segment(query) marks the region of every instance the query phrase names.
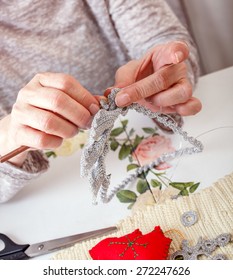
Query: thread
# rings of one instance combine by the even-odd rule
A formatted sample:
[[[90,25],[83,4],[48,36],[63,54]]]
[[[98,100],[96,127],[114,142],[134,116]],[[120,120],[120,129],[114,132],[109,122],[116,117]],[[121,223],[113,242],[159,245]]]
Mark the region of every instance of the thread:
[[[174,232],[180,236],[182,240],[187,239],[185,237],[179,230],[175,229],[170,229],[164,232],[165,235],[170,233],[174,233]]]
[[[228,125],[230,126],[222,126],[210,129],[199,134],[194,138],[199,139],[200,139],[200,137],[204,136],[212,132],[223,129],[233,129],[233,125]],[[171,176],[169,176],[169,180],[170,178],[171,180],[174,175],[181,161],[185,159],[181,157],[180,157],[177,162],[173,169],[172,168],[173,172]]]

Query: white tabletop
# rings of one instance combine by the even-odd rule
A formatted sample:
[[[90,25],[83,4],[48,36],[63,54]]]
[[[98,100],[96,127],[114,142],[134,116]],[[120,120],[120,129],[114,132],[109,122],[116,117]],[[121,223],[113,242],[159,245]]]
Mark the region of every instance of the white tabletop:
[[[78,233],[115,225],[118,221],[131,214],[126,205],[121,203],[115,198],[108,204],[92,205],[91,193],[87,181],[80,178],[80,151],[69,157],[59,157],[51,160],[51,166],[48,172],[32,182],[10,201],[0,206],[0,232],[4,233],[17,242],[23,244],[27,243],[31,244]],[[189,156],[176,161],[173,165],[171,176],[174,181],[201,181],[201,188],[207,187],[217,180],[233,171],[233,67],[201,77],[194,94],[202,101],[203,107],[202,111],[195,116],[184,118],[184,129],[192,136],[197,137],[204,145],[204,150],[201,154]],[[112,186],[120,182],[124,178],[126,162],[107,158],[107,165],[112,174]],[[132,112],[126,117],[131,120],[137,118],[137,127],[151,126],[151,120],[136,113]],[[49,259],[51,254],[38,258],[41,259]]]

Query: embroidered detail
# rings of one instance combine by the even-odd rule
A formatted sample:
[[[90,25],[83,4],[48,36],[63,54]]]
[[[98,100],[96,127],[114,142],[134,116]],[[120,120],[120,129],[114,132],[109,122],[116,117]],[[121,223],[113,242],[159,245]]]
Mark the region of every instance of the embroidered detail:
[[[84,178],[88,176],[93,196],[93,203],[96,203],[97,198],[99,191],[102,202],[106,203],[110,201],[118,191],[125,188],[130,183],[137,178],[137,176],[158,165],[183,155],[196,153],[203,151],[203,146],[201,142],[192,137],[189,137],[172,119],[165,116],[161,116],[159,112],[153,112],[137,103],[134,103],[127,107],[123,108],[116,107],[115,96],[120,89],[116,88],[111,90],[111,92],[108,96],[108,102],[101,100],[102,107],[95,116],[92,125],[89,136],[89,141],[85,148],[83,149],[81,159],[81,176]],[[164,154],[150,164],[137,168],[134,173],[130,174],[116,187],[112,191],[108,196],[108,187],[109,189],[111,175],[106,173],[105,158],[109,150],[109,139],[111,131],[117,118],[121,115],[126,115],[129,109],[133,109],[139,113],[142,113],[150,118],[154,118],[159,122],[169,128],[175,133],[180,134],[184,140],[189,142],[192,146],[177,150],[173,152]]]
[[[197,222],[198,218],[197,212],[193,211],[189,211],[185,212],[183,215],[182,213],[181,220],[182,224],[186,227],[189,227],[193,225]]]
[[[226,246],[231,240],[231,235],[226,233],[224,233],[211,240],[205,240],[204,241],[202,237],[199,238],[197,243],[196,245],[192,247],[188,245],[188,241],[183,239],[182,243],[181,250],[179,250],[174,253],[170,256],[170,259],[175,260],[179,259],[188,260],[197,260],[199,256],[203,255],[210,259],[215,260],[223,260],[227,259],[225,255],[221,254],[219,254],[212,256],[211,254],[215,251],[218,246],[221,247]]]
[[[141,244],[135,241],[142,237],[143,236],[138,236],[132,240],[127,236],[125,236],[127,240],[127,242],[114,242],[112,241],[108,244],[111,245],[115,244],[118,245],[127,245],[122,253],[119,254],[120,257],[123,257],[128,249],[131,249],[133,251],[134,257],[135,258],[139,256],[139,255],[136,251],[135,246],[134,248],[135,244],[137,246],[144,246],[142,247],[146,248],[148,244],[148,241],[147,243],[143,243]]]

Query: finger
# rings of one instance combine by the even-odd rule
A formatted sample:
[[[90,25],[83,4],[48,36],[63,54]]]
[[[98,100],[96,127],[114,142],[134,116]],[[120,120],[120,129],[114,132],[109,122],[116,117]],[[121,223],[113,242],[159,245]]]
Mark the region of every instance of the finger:
[[[138,68],[137,69],[135,76],[135,81],[138,81],[154,73],[154,69],[153,65],[152,60],[153,53],[148,53],[150,54],[145,54],[147,55],[143,58],[142,59],[140,64]]]
[[[130,85],[135,82],[137,78],[137,74],[139,66],[140,66],[140,62],[136,60],[131,60],[133,61],[130,61],[126,64],[120,67],[116,72],[115,77],[115,81],[114,86],[110,87],[107,88],[104,92],[104,96],[106,96],[107,97],[113,88],[122,88],[126,86]]]
[[[160,113],[169,114],[176,113],[176,110],[174,106],[169,106],[167,107],[160,107],[159,113],[160,111]]]
[[[103,100],[107,101],[107,100],[106,96],[101,96],[98,95],[94,96],[98,102],[99,104],[101,100]]]
[[[172,87],[164,91],[150,97],[146,99],[156,106],[163,107],[172,106],[178,104],[187,102],[192,96],[192,87],[188,80],[186,79],[181,79],[179,82]]]
[[[117,94],[116,99],[116,104],[120,107],[128,106],[132,103],[148,97],[152,95],[165,90],[173,85],[186,76],[185,64],[178,64],[176,65],[172,65],[168,67],[161,69],[149,76],[131,85],[124,88]]]
[[[156,71],[162,67],[169,64],[177,64],[187,59],[189,54],[189,49],[188,45],[184,42],[180,41],[174,41],[176,42],[171,42],[161,46],[160,48],[156,48],[156,51],[154,51],[152,58],[154,69],[154,71]]]
[[[21,103],[27,103],[35,107],[51,111],[58,114],[65,119],[78,126],[83,128],[87,128],[91,120],[91,115],[89,111],[83,106],[67,95],[63,92],[59,90],[51,88],[40,87],[35,89],[35,91],[29,87],[25,87],[24,90],[19,93],[17,101]]]
[[[62,144],[63,140],[62,138],[54,135],[50,135],[44,132],[34,129],[34,128],[22,125],[19,125],[16,130],[15,135],[16,143],[18,143],[18,146],[27,146],[32,148],[41,150],[48,149],[53,149],[57,148]]]
[[[36,75],[33,81],[34,82],[39,83],[41,86],[55,88],[67,94],[76,101],[82,105],[89,110],[91,114],[95,114],[99,109],[99,105],[97,101],[91,93],[87,90],[73,77],[72,76],[61,73],[51,73],[47,72],[45,73],[41,73]]]
[[[140,65],[140,61],[138,60],[133,60],[122,66],[116,71],[115,78],[115,82],[114,87],[117,87],[121,88],[130,85],[136,81],[137,70]]]
[[[109,88],[105,89],[104,93],[104,97],[106,97],[107,99],[108,95],[112,92],[110,91],[115,87],[107,87]]]
[[[193,97],[186,102],[187,103],[177,105],[175,106],[176,110],[177,113],[183,116],[195,115],[196,114],[201,110],[202,106],[201,102],[197,98]]]
[[[78,131],[78,127],[60,117],[55,114],[45,110],[28,105],[23,108],[17,108],[17,104],[15,104],[13,110],[11,114],[15,122],[24,125],[51,135],[57,136],[61,138],[70,138],[76,135]],[[25,118],[26,115],[31,117]]]
[[[144,99],[143,99],[138,102],[138,103],[144,107],[148,108],[148,109],[153,112],[168,113],[166,114],[171,113],[175,113],[176,111],[176,110],[174,106],[170,106],[166,107],[156,106],[150,102],[149,102]]]

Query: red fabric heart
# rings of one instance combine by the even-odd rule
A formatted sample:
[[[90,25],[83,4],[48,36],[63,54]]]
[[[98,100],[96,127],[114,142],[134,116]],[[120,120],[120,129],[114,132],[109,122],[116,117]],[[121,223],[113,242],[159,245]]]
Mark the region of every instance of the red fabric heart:
[[[172,240],[169,238],[165,237],[160,227],[156,226],[153,231],[147,234],[143,235],[139,229],[137,229],[131,233],[118,238],[116,237],[107,238],[101,241],[90,250],[89,252],[93,260],[163,260],[167,259],[169,247]]]

